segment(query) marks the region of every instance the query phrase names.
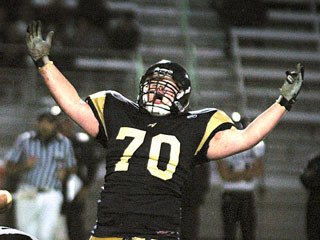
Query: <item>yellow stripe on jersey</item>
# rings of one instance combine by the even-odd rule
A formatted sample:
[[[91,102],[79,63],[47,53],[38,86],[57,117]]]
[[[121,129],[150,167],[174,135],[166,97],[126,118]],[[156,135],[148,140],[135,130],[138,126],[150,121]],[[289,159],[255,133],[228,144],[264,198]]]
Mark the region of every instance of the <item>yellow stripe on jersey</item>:
[[[233,123],[229,116],[227,114],[220,110],[219,110],[213,114],[210,119],[207,125],[204,136],[203,137],[194,155],[196,155],[202,148],[204,144],[207,140],[211,133],[218,127],[222,124],[225,123]]]
[[[92,101],[99,116],[101,122],[103,126],[105,133],[107,134],[105,122],[104,115],[104,107],[106,95],[106,91],[102,91],[95,93],[89,96]]]

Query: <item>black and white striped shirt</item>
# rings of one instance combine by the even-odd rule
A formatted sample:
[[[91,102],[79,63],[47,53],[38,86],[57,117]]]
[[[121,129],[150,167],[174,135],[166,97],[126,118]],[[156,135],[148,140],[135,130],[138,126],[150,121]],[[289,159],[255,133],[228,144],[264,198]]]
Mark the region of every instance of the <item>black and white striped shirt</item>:
[[[35,131],[30,131],[19,135],[14,145],[6,155],[6,160],[16,164],[22,163],[31,157],[35,156],[37,160],[35,166],[31,169],[23,173],[20,177],[20,183],[31,185],[38,188],[53,189],[61,190],[62,184],[58,177],[57,172],[59,168],[67,169],[75,166],[76,162],[71,141],[59,133],[46,144],[40,140]]]

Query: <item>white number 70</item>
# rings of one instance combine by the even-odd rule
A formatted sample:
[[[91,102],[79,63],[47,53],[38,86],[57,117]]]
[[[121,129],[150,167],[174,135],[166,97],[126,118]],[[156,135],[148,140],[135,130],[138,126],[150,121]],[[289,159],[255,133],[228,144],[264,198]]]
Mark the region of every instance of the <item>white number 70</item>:
[[[173,174],[176,170],[176,168],[179,162],[180,148],[180,142],[176,137],[172,135],[158,134],[152,138],[147,167],[148,171],[154,176],[164,180],[168,180],[172,178]],[[146,131],[128,127],[122,127],[119,131],[118,135],[116,139],[123,140],[127,137],[133,137],[133,139],[125,150],[124,149],[123,155],[120,159],[120,161],[116,163],[115,167],[115,171],[127,171],[129,167],[129,161],[132,156],[137,149],[143,144],[145,137]],[[166,143],[170,145],[170,158],[165,171],[158,168],[158,164],[161,147],[162,143]]]

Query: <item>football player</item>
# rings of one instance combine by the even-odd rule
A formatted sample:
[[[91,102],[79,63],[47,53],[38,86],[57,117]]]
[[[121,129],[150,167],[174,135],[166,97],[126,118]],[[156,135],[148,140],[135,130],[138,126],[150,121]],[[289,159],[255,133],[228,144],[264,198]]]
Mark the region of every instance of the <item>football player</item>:
[[[108,239],[180,239],[180,222],[181,190],[186,180],[190,175],[192,166],[205,161],[219,159],[250,148],[263,139],[277,124],[294,102],[302,84],[303,78],[303,67],[298,63],[296,71],[288,72],[286,80],[280,91],[280,98],[269,108],[255,119],[247,128],[240,130],[235,128],[232,121],[223,111],[216,109],[207,109],[191,112],[187,111],[191,90],[190,79],[185,69],[177,63],[165,60],[158,62],[150,67],[141,78],[140,89],[137,102],[131,101],[115,91],[103,91],[90,95],[84,102],[79,96],[76,90],[57,68],[49,58],[53,32],[49,32],[45,40],[42,37],[40,21],[33,21],[28,27],[26,35],[26,41],[29,52],[53,97],[62,110],[89,134],[97,139],[106,149],[106,169],[105,182],[101,192],[98,204],[97,222],[91,240]]]

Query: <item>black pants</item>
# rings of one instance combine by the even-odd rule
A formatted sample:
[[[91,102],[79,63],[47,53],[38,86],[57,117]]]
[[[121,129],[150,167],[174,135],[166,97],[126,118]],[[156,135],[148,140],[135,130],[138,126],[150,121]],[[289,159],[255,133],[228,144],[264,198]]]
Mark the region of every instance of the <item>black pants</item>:
[[[70,203],[66,203],[64,207],[64,211],[66,218],[68,234],[70,240],[87,240],[88,238],[88,233],[85,228],[85,203],[82,201],[78,201],[76,198],[74,201]]]
[[[200,205],[198,204],[193,205],[195,206],[186,206],[182,207],[181,229],[181,240],[195,240],[199,239],[199,230],[200,224],[199,220],[200,214]]]
[[[310,196],[307,205],[307,217],[306,215],[307,223],[307,239],[310,240],[319,240],[320,238],[320,196],[314,197],[315,196]]]
[[[236,234],[237,230],[236,228],[238,222],[240,225],[243,240],[255,240],[256,220],[255,201],[253,192],[235,191],[229,191],[223,193],[222,198],[222,210],[224,233],[224,240],[231,240],[236,239]]]

